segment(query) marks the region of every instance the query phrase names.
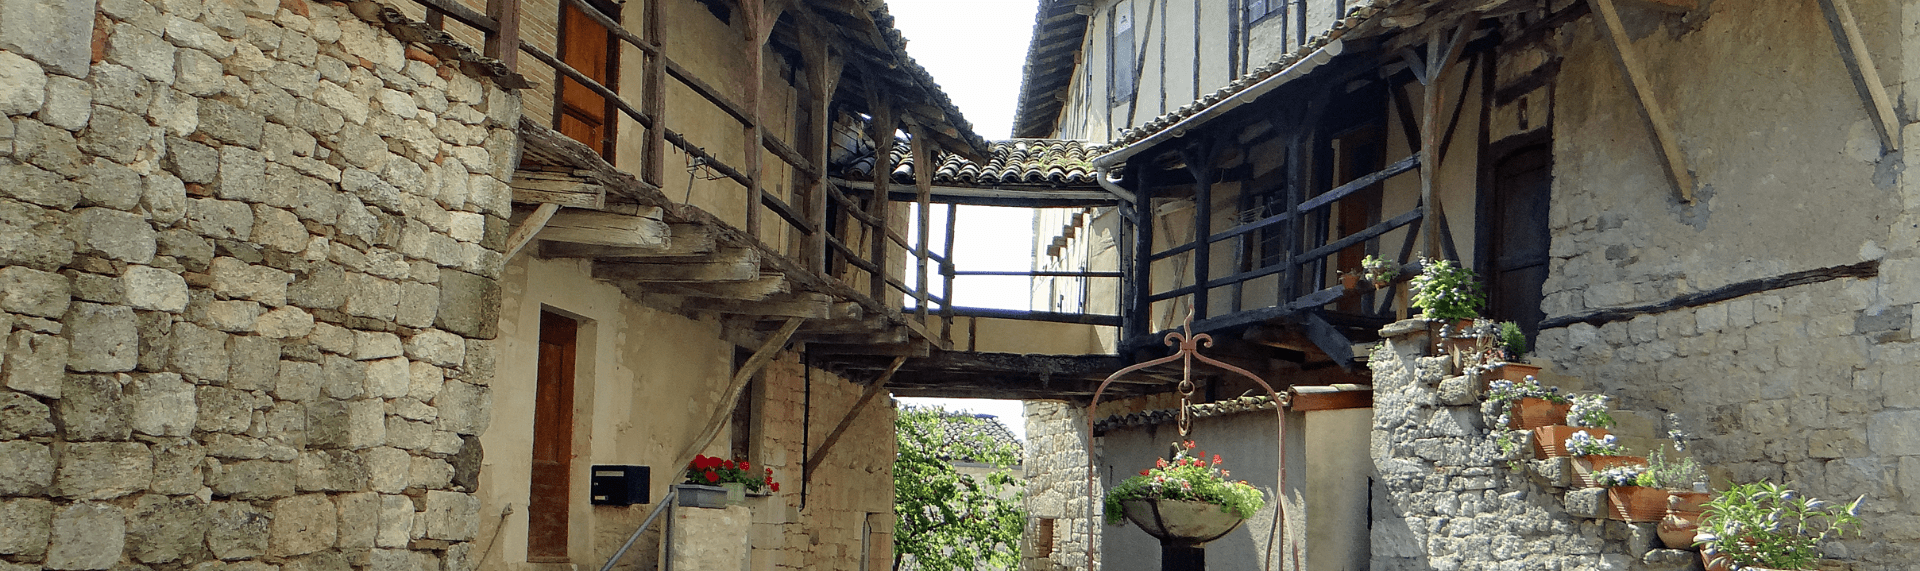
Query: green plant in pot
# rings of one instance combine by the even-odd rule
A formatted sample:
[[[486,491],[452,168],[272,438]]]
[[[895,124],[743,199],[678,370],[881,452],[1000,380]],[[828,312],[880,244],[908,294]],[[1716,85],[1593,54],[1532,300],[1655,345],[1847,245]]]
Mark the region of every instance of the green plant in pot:
[[[1371,282],[1376,289],[1383,289],[1390,284],[1399,274],[1400,268],[1397,263],[1389,259],[1377,257],[1373,255],[1366,255],[1361,262],[1361,268],[1364,278]]]
[[[1521,382],[1498,380],[1490,382],[1482,407],[1484,418],[1494,419],[1491,426],[1518,429],[1530,429],[1559,423],[1566,413],[1564,407],[1569,406],[1569,399],[1560,393],[1558,387],[1543,386],[1535,379],[1529,378]],[[1548,408],[1535,412],[1534,407],[1544,405]]]
[[[1449,260],[1423,259],[1423,271],[1411,280],[1411,304],[1421,309],[1424,317],[1448,323],[1471,319],[1477,316],[1486,303],[1486,298],[1476,273]]]
[[[1864,495],[1844,505],[1811,498],[1770,482],[1757,482],[1748,484],[1736,484],[1707,502],[1696,540],[1709,569],[1734,569],[1759,568],[1793,570],[1813,569],[1820,557],[1818,545],[1823,540],[1841,537],[1849,531],[1858,531],[1861,525],[1859,511]]]
[[[1266,504],[1263,494],[1247,482],[1230,480],[1230,473],[1220,467],[1222,459],[1217,453],[1209,459],[1204,452],[1196,452],[1193,440],[1174,444],[1175,452],[1172,459],[1160,458],[1155,465],[1116,485],[1106,493],[1104,504],[1105,519],[1110,525],[1129,520],[1163,541],[1197,546],[1225,535]]]

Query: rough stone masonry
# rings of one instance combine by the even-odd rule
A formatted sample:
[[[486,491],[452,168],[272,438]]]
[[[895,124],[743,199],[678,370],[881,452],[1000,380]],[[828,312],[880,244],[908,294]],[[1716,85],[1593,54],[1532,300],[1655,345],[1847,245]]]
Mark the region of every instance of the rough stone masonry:
[[[488,419],[494,328],[517,97],[360,17],[346,5],[290,0],[0,0],[0,238],[0,571],[182,569],[209,571],[467,570],[473,568],[479,433]]]

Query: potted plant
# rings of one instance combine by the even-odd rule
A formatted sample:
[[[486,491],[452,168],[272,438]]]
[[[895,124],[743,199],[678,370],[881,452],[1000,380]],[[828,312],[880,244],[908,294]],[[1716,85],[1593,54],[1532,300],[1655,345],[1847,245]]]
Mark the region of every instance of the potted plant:
[[[1525,359],[1528,346],[1524,331],[1514,322],[1508,321],[1499,323],[1492,336],[1496,341],[1492,350],[1487,368],[1491,378],[1518,381],[1537,374],[1540,370],[1539,366],[1528,364]]]
[[[763,490],[767,493],[778,492],[779,484],[774,480],[772,468],[764,468],[764,474],[754,473],[748,461],[696,455],[695,459],[690,462],[683,482],[677,486],[680,506],[716,508],[742,502],[747,494],[764,495]]]
[[[1591,438],[1604,438],[1611,435],[1610,429],[1616,424],[1607,407],[1608,396],[1596,394],[1578,394],[1568,397],[1569,408],[1562,425],[1545,426],[1537,429],[1536,446],[1541,457],[1563,457],[1571,455],[1563,444],[1577,431],[1585,431]]]
[[[1590,473],[1594,483],[1606,490],[1608,501],[1608,518],[1629,522],[1654,522],[1664,516],[1667,495],[1664,490],[1652,485],[1646,465],[1629,463],[1612,466]]]
[[[1385,289],[1391,286],[1393,280],[1399,275],[1400,269],[1398,264],[1391,260],[1370,255],[1366,255],[1361,262],[1361,269],[1365,278],[1372,284],[1375,289]]]
[[[1564,448],[1575,458],[1575,477],[1582,487],[1601,487],[1593,473],[1624,465],[1640,466],[1643,471],[1647,462],[1645,458],[1623,455],[1624,449],[1615,436],[1610,434],[1600,437],[1595,437],[1585,430],[1578,430],[1563,442]]]
[[[1686,549],[1691,547],[1705,503],[1709,498],[1705,474],[1692,458],[1683,458],[1678,461],[1669,460],[1663,447],[1654,450],[1650,455],[1647,476],[1653,486],[1666,491],[1667,496],[1665,500],[1666,512],[1656,530],[1663,543],[1673,549]]]
[[[1529,378],[1520,383],[1503,380],[1490,382],[1482,412],[1486,417],[1496,419],[1493,426],[1503,426],[1513,430],[1529,430],[1563,422],[1570,408],[1570,401],[1559,393],[1558,387],[1543,387],[1536,379]]]
[[[1791,570],[1813,569],[1819,558],[1818,543],[1824,540],[1843,536],[1849,530],[1858,531],[1861,523],[1858,512],[1864,496],[1846,504],[1836,504],[1808,497],[1770,482],[1736,484],[1707,502],[1696,542],[1709,569],[1765,568]]]
[[[1421,309],[1424,317],[1446,324],[1453,324],[1476,317],[1487,301],[1476,274],[1471,270],[1457,265],[1449,260],[1423,259],[1423,271],[1411,281],[1411,304]]]
[[[1160,458],[1155,465],[1113,487],[1105,494],[1104,513],[1109,524],[1131,521],[1167,545],[1196,547],[1224,536],[1266,504],[1262,493],[1247,482],[1229,480],[1229,471],[1220,468],[1221,458],[1215,454],[1209,462],[1204,452],[1194,453],[1195,442],[1175,443],[1173,459]]]

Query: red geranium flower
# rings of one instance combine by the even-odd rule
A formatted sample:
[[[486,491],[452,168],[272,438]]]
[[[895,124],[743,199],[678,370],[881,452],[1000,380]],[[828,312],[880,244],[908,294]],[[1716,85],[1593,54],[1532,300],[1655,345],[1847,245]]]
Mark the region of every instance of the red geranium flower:
[[[1150,470],[1148,469],[1144,469],[1139,472],[1140,475],[1145,476],[1150,474]]]
[[[734,461],[730,460],[725,460],[724,463],[725,468],[730,469],[735,469],[736,465]]]
[[[707,470],[704,474],[706,480],[711,483],[717,483],[720,478],[719,474],[711,470]]]
[[[739,462],[739,469],[746,470],[750,469],[750,465],[749,462],[743,460]]]
[[[771,490],[774,492],[778,492],[780,488],[779,483],[775,482],[771,484]]]

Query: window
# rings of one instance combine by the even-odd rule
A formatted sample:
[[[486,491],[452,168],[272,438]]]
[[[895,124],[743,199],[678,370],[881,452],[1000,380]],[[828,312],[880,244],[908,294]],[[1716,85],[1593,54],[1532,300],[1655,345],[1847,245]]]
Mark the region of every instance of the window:
[[[559,59],[594,81],[610,89],[618,90],[617,58],[619,45],[616,37],[574,4],[566,3],[561,6]],[[573,79],[559,78],[560,89],[553,120],[561,133],[590,147],[611,160],[614,147],[614,117],[617,110],[612,101]],[[588,3],[604,14],[619,21],[619,5],[605,0],[594,0]]]
[[[1245,21],[1250,26],[1270,16],[1284,13],[1286,0],[1246,0],[1245,8],[1246,14]]]
[[[1130,4],[1115,5],[1109,19],[1111,31],[1109,45],[1109,90],[1111,103],[1130,101],[1134,95],[1136,86],[1135,68],[1135,50],[1133,28],[1133,16]]]

